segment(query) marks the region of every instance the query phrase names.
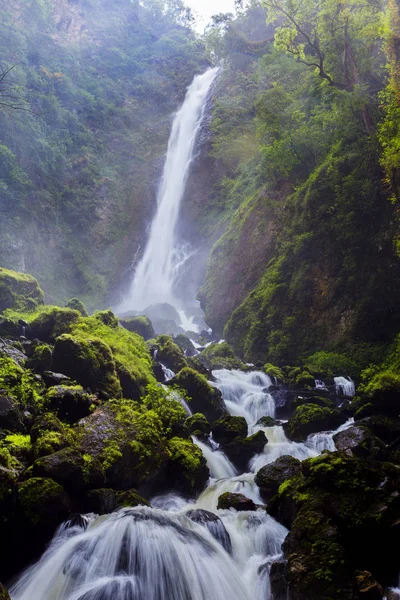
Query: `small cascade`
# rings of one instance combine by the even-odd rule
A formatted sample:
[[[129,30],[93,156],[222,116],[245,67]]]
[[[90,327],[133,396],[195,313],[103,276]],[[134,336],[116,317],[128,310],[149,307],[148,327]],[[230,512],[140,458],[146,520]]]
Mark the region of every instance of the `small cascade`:
[[[355,394],[355,385],[352,379],[348,377],[339,376],[334,378],[336,393],[338,396],[342,396],[353,397]]]
[[[327,390],[326,385],[324,381],[317,379],[315,379],[315,389]]]
[[[159,363],[162,368],[164,374],[165,380],[166,381],[168,381],[174,377],[175,375],[174,371],[173,371],[166,366],[162,363],[161,362]]]
[[[221,450],[212,450],[207,444],[203,443],[194,436],[191,436],[194,442],[201,450],[209,468],[211,477],[216,479],[233,477],[237,475],[237,470]]]
[[[256,424],[259,419],[264,416],[268,416],[275,417],[275,405],[273,397],[267,390],[273,385],[271,378],[263,372],[254,371],[246,373],[241,371],[236,370],[230,371],[226,369],[212,371],[216,381],[211,383],[221,391],[223,397],[227,408],[230,414],[237,416],[244,416],[250,427]]]

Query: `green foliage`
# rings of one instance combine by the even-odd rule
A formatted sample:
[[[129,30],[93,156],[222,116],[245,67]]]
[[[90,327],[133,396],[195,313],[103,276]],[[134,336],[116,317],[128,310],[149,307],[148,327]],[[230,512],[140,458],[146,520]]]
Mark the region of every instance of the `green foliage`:
[[[276,378],[281,383],[285,382],[285,376],[282,370],[278,367],[270,363],[266,363],[265,365],[264,363],[263,369],[267,375],[268,375],[272,378]]]
[[[40,400],[40,385],[30,372],[17,365],[11,358],[4,357],[0,359],[0,389],[5,390],[6,393],[17,399],[21,407],[27,407],[31,402],[34,407]]]
[[[305,366],[311,373],[331,376],[346,375],[353,377],[357,376],[359,373],[359,369],[352,359],[342,354],[332,352],[318,351],[307,358],[304,362]]]
[[[32,355],[27,362],[27,366],[31,369],[39,373],[50,369],[50,367],[52,360],[52,347],[47,344],[41,344],[36,346]]]
[[[77,310],[81,315],[81,316],[85,317],[89,316],[86,308],[83,302],[77,298],[72,298],[65,304],[66,308],[70,308],[74,310]]]
[[[44,299],[44,295],[36,279],[31,276],[24,273],[20,273],[6,269],[0,267],[0,312],[10,308],[21,311],[33,310],[39,305],[43,304]]]

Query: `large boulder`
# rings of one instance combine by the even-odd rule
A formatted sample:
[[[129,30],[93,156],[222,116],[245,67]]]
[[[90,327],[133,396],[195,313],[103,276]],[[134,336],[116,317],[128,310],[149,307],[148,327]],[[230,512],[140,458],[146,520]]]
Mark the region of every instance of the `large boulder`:
[[[81,315],[81,316],[86,317],[88,316],[88,312],[83,302],[77,298],[72,298],[66,303],[65,307],[68,308],[78,311]]]
[[[316,405],[317,404],[309,403],[297,407],[293,415],[285,426],[285,431],[290,439],[297,441],[303,441],[312,433],[329,430],[335,430],[346,421],[346,415],[342,413],[339,409],[335,409]]]
[[[361,458],[369,458],[377,460],[387,460],[389,457],[389,452],[387,449],[385,444],[380,440],[366,427],[361,425],[357,425],[344,430],[334,435],[333,438],[336,448],[350,456]]]
[[[122,326],[128,330],[136,333],[141,336],[146,340],[152,339],[156,335],[151,321],[148,317],[144,315],[139,316],[131,317],[124,318],[119,321]]]
[[[246,438],[248,431],[248,426],[244,417],[237,416],[225,415],[212,424],[212,433],[215,441],[223,445],[228,444],[238,439],[242,439]]]
[[[199,361],[210,370],[217,369],[239,369],[246,370],[246,365],[241,360],[236,357],[232,348],[225,342],[216,342],[209,345],[204,349],[201,352],[198,356]]]
[[[63,308],[52,306],[45,309],[29,323],[29,326],[26,331],[27,336],[31,339],[37,338],[43,342],[53,343],[56,338],[57,337],[65,333],[69,333],[81,316],[78,311],[67,308]]]
[[[103,341],[97,338],[89,339],[81,339],[68,334],[63,334],[56,339],[53,357],[53,369],[60,372],[64,373],[85,387],[106,397],[119,397],[121,394],[121,386],[116,373],[116,365],[110,347]]]
[[[189,433],[198,436],[207,436],[211,432],[211,428],[210,424],[204,415],[200,413],[196,413],[191,416],[187,418],[186,423]]]
[[[24,273],[20,273],[6,269],[0,267],[0,312],[10,308],[21,312],[34,310],[37,306],[44,304],[44,295],[38,284],[37,280],[33,277]]]
[[[173,340],[169,335],[160,335],[153,346],[155,350],[155,358],[175,373],[176,373],[188,365],[183,351]]]
[[[275,461],[262,467],[257,473],[255,478],[255,482],[260,489],[260,494],[264,501],[267,501],[277,494],[280,486],[285,481],[300,474],[301,472],[301,464],[299,460],[291,456],[281,456]]]
[[[116,491],[109,488],[91,489],[87,494],[84,500],[84,510],[88,512],[93,512],[100,515],[107,514],[124,507],[146,506],[150,506],[149,502],[139,495],[136,490]]]
[[[179,334],[174,338],[174,342],[182,349],[185,354],[185,356],[192,357],[196,355],[197,353],[196,349],[189,337],[183,334]]]
[[[285,576],[289,586],[290,597],[299,600],[319,600],[323,598],[335,598],[352,599],[358,571],[368,571],[374,580],[384,586],[396,580],[399,564],[391,549],[400,544],[400,529],[398,523],[400,507],[400,468],[388,463],[349,457],[342,453],[329,453],[301,462],[301,474],[282,483],[277,494],[268,504],[268,512],[291,529],[284,543],[284,554],[287,561]]]
[[[193,412],[198,412],[204,414],[211,423],[228,414],[220,391],[209,384],[205,377],[189,367],[185,367],[172,379],[168,383],[171,385],[176,385],[184,390],[191,400],[190,407]]]
[[[78,451],[71,448],[66,448],[49,455],[38,458],[33,465],[32,470],[32,474],[36,477],[45,477],[53,480],[60,484],[73,495],[80,493],[82,489],[87,488],[101,487],[104,483],[104,476],[99,461],[88,455],[83,455]]]

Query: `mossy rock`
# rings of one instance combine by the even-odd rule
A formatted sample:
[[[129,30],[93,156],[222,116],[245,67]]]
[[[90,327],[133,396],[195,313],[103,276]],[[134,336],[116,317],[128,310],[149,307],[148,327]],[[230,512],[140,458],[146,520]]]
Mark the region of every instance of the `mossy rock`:
[[[151,506],[149,502],[141,496],[133,489],[122,492],[114,490],[110,488],[100,488],[100,489],[89,490],[84,500],[84,509],[88,512],[93,512],[100,515],[107,514],[124,507],[147,506]]]
[[[93,314],[93,318],[94,318],[99,321],[103,324],[113,329],[117,329],[119,325],[119,321],[118,319],[114,314],[111,309],[107,309],[109,310],[98,311]]]
[[[155,332],[152,324],[149,318],[144,315],[133,317],[129,317],[119,320],[120,324],[126,329],[132,332],[136,333],[142,337],[147,341],[155,337]]]
[[[260,489],[260,493],[263,500],[267,501],[277,494],[281,484],[285,481],[294,477],[301,473],[301,464],[299,460],[291,456],[281,456],[275,461],[262,467],[257,473],[255,478],[255,482]]]
[[[81,315],[81,316],[86,317],[88,316],[88,312],[83,302],[77,298],[72,298],[66,303],[65,307],[74,310],[78,311]]]
[[[44,294],[35,278],[30,275],[25,274],[6,269],[0,267],[0,312],[7,309],[11,309],[23,312],[35,310],[39,306],[44,304]]]
[[[35,346],[32,356],[27,360],[26,366],[30,369],[38,373],[42,373],[45,371],[50,369],[52,361],[52,347],[47,344],[42,344]]]
[[[61,385],[48,388],[43,401],[44,407],[49,410],[54,411],[61,420],[66,421],[71,424],[89,415],[99,403],[97,397],[88,393],[80,386],[67,386]]]
[[[244,417],[227,415],[217,420],[212,426],[212,434],[215,441],[223,445],[231,443],[238,439],[243,439],[247,437],[248,429],[247,423]]]
[[[219,496],[217,508],[223,510],[229,509],[233,509],[237,511],[254,511],[257,507],[253,501],[244,495],[239,493],[226,492]]]
[[[60,484],[73,495],[80,492],[83,488],[100,487],[104,482],[104,476],[99,462],[91,456],[80,452],[71,448],[66,448],[49,455],[39,458],[34,462],[32,473],[35,477],[45,477],[53,480]]]
[[[24,433],[26,429],[23,422],[23,415],[19,407],[19,405],[12,397],[5,395],[1,395],[0,391],[0,428],[12,432],[17,432]]]
[[[183,334],[177,334],[179,335],[175,336],[174,341],[184,352],[187,357],[195,356],[196,355],[196,351],[195,347],[189,337]]]
[[[366,403],[373,405],[373,414],[385,414],[390,416],[397,417],[400,413],[400,374],[389,370],[386,370],[375,375],[369,383],[364,387],[362,400]],[[362,416],[370,416],[365,414]]]
[[[40,437],[47,431],[53,431],[59,433],[64,436],[66,435],[66,431],[63,424],[53,413],[47,412],[35,418],[31,426],[30,431],[30,435],[32,444],[35,444]]]
[[[5,338],[17,338],[21,333],[21,328],[17,321],[20,320],[16,318],[6,317],[0,315],[0,337]]]
[[[190,399],[190,407],[194,412],[198,412],[204,414],[211,424],[221,417],[228,414],[220,391],[210,385],[204,376],[190,368],[185,367],[171,380],[168,382],[171,386],[175,384],[186,392]]]
[[[272,427],[276,426],[280,424],[279,421],[276,420],[269,416],[263,416],[265,417],[261,417],[257,422],[257,425],[260,425],[264,427]]]
[[[247,370],[247,366],[235,355],[234,351],[228,343],[224,342],[217,342],[211,344],[201,351],[197,358],[200,362],[210,370],[219,369],[236,369]]]
[[[56,339],[53,355],[53,369],[58,370],[64,373],[85,387],[90,388],[92,392],[97,392],[106,397],[119,397],[121,394],[121,386],[117,376],[115,362],[110,348],[105,342],[100,339],[81,339],[65,333]]]
[[[47,307],[31,320],[29,322],[29,326],[27,329],[27,335],[32,339],[37,338],[43,342],[52,343],[59,336],[65,333],[69,333],[80,318],[80,314],[78,311],[67,308],[53,307]]]
[[[270,363],[266,363],[263,367],[263,371],[272,379],[276,378],[275,379],[282,383],[284,383],[286,378],[284,373],[282,369]]]
[[[172,338],[166,335],[158,336],[154,345],[157,350],[157,360],[165,365],[175,373],[179,372],[182,369],[187,366],[187,362],[183,350],[174,342]]]
[[[315,379],[313,375],[304,369],[301,373],[296,376],[295,381],[296,386],[303,388],[314,388],[315,386]]]
[[[297,407],[293,415],[285,426],[285,430],[290,439],[297,441],[303,441],[312,433],[329,430],[335,430],[346,421],[346,416],[340,410],[323,407],[311,403]]]
[[[337,407],[334,401],[329,398],[323,396],[319,396],[315,395],[315,396],[302,397],[300,396],[296,397],[292,400],[290,404],[292,409],[294,410],[298,407],[308,404],[313,404],[321,407],[325,407],[331,409],[336,409]]]
[[[26,523],[31,527],[38,529],[42,527],[51,534],[57,526],[65,519],[69,512],[71,507],[70,502],[61,485],[49,478],[39,477],[34,477],[22,483],[18,490],[18,501],[19,513]]]
[[[365,426],[357,425],[344,430],[333,436],[333,440],[337,449],[345,453],[349,456],[361,458],[366,458],[385,461],[390,459],[390,452],[384,443],[380,440]]]
[[[263,452],[264,448],[268,441],[263,431],[258,431],[252,435],[243,439],[238,438],[230,444],[225,444],[223,447],[224,452],[228,457],[241,472],[247,471],[249,462],[254,456]]]
[[[198,436],[203,436],[208,435],[211,431],[211,426],[205,415],[200,413],[196,413],[191,416],[187,418],[186,422],[188,429],[189,433]]]
[[[175,437],[168,441],[168,447],[169,459],[165,471],[165,481],[169,488],[173,481],[173,487],[181,492],[192,496],[200,493],[205,487],[209,477],[209,471],[204,457],[200,449],[193,443],[191,439],[184,439]]]

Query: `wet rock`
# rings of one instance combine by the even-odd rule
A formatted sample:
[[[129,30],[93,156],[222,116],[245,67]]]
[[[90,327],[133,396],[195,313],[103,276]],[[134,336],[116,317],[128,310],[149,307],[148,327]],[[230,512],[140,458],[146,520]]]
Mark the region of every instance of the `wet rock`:
[[[258,431],[258,432],[244,439],[237,439],[231,443],[223,446],[223,450],[228,457],[235,465],[242,472],[247,470],[249,462],[254,456],[263,452],[264,448],[268,441],[263,431]]]
[[[37,338],[43,342],[49,343],[53,343],[56,338],[64,333],[68,333],[81,316],[79,312],[68,308],[50,307],[39,314],[29,325],[26,334],[30,339]]]
[[[92,412],[93,406],[99,403],[97,397],[85,392],[81,386],[65,386],[60,385],[49,388],[45,396],[44,401],[45,406],[49,409],[56,412],[58,417],[62,420],[72,424],[82,418],[86,417]]]
[[[186,391],[191,400],[189,405],[193,412],[198,412],[204,414],[208,420],[212,423],[221,417],[228,414],[220,391],[209,384],[205,377],[190,368],[186,367],[179,372],[173,379],[169,381],[169,385],[176,385]]]
[[[52,347],[46,344],[40,344],[35,347],[30,358],[28,359],[27,364],[28,368],[37,372],[42,373],[49,370],[52,362]]]
[[[187,418],[186,423],[189,433],[194,435],[198,437],[199,436],[204,436],[208,435],[211,431],[211,427],[208,421],[204,415],[200,413],[195,413],[195,414]]]
[[[202,509],[195,509],[187,512],[185,515],[193,521],[206,527],[217,541],[221,544],[228,553],[232,553],[232,546],[230,537],[220,517],[209,511]]]
[[[57,385],[67,384],[70,380],[68,376],[62,373],[57,373],[49,370],[45,370],[42,375],[44,383],[49,387]]]
[[[183,334],[179,334],[174,338],[174,342],[184,351],[185,355],[185,356],[190,357],[195,356],[197,353],[195,347],[192,342],[187,336]]]
[[[297,407],[293,415],[284,426],[285,431],[289,438],[295,441],[303,441],[312,433],[316,433],[321,431],[334,430],[346,421],[346,416],[337,409],[333,409],[310,403],[302,405]]]
[[[246,438],[248,431],[248,426],[244,417],[227,415],[217,420],[212,426],[212,434],[215,441],[221,444],[228,444],[237,439],[242,439]]]
[[[27,356],[22,352],[23,348],[20,342],[9,342],[5,340],[0,339],[0,357],[7,357],[11,359],[20,366],[24,366]]]
[[[171,305],[167,303],[159,303],[147,307],[143,312],[152,322],[157,319],[162,319],[175,321],[176,323],[180,323],[180,317],[178,311]]]
[[[276,561],[278,562],[273,562],[270,568],[270,580],[271,590],[272,596],[274,600],[287,600],[288,596],[287,587],[285,576],[285,561]]]
[[[17,404],[11,397],[2,394],[0,389],[0,428],[13,432],[25,433],[25,427],[23,423],[23,416]]]
[[[125,318],[120,320],[120,324],[125,328],[132,332],[136,333],[144,338],[146,341],[150,339],[155,338],[156,335],[151,321],[147,316],[143,315],[138,316]]]
[[[345,452],[348,456],[352,456],[360,458],[369,458],[377,460],[388,460],[388,451],[384,443],[375,436],[373,434],[367,427],[359,426],[354,426],[336,434],[333,438],[337,450]]]
[[[300,461],[291,456],[281,456],[274,462],[266,465],[258,471],[255,478],[255,482],[260,489],[260,493],[264,501],[267,501],[277,494],[280,486],[285,481],[300,474],[301,472],[301,465]]]
[[[261,417],[257,422],[257,425],[260,425],[264,427],[271,427],[280,425],[280,422],[276,420],[269,416],[263,416],[265,417]]]
[[[42,436],[44,432],[56,432],[64,436],[65,436],[66,432],[64,426],[61,422],[56,416],[51,413],[45,413],[35,418],[32,424],[30,431],[31,442],[34,444],[37,442],[38,438]]]
[[[238,493],[225,492],[225,493],[219,496],[217,509],[228,509],[232,508],[238,511],[253,511],[257,509],[257,507],[253,501],[242,494]]]
[[[172,338],[166,335],[158,336],[154,345],[153,346],[157,351],[156,356],[156,360],[164,364],[164,365],[175,373],[176,373],[188,365],[183,351],[172,339]]]

